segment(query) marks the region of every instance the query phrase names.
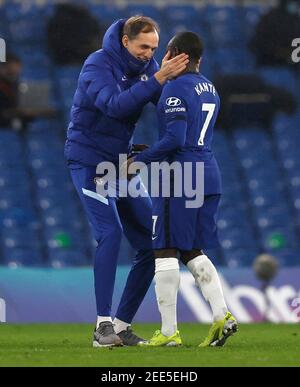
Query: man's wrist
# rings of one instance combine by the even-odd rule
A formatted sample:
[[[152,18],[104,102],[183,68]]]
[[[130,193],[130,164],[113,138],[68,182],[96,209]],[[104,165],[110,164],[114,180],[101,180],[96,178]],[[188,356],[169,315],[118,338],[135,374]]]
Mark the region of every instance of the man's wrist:
[[[154,74],[154,76],[158,82],[162,85],[167,81],[167,77],[160,71],[162,70],[160,70]]]

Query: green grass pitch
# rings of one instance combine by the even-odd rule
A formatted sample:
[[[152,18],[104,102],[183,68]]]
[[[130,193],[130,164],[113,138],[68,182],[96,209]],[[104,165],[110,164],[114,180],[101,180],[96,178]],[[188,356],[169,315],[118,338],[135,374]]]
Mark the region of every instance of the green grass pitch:
[[[205,366],[300,366],[300,324],[240,324],[238,333],[228,340],[225,347],[219,348],[198,348],[198,345],[207,333],[209,326],[201,324],[183,323],[179,326],[183,342],[183,346],[179,348],[155,348],[127,347],[115,348],[111,350],[107,348],[91,348],[91,339],[93,326],[88,324],[30,324],[26,325],[6,324],[0,324],[0,366],[93,366],[98,367],[105,366],[109,367],[122,366],[163,366],[194,366],[198,367]],[[137,333],[146,338],[150,338],[154,330],[158,328],[158,324],[137,324],[133,326]]]

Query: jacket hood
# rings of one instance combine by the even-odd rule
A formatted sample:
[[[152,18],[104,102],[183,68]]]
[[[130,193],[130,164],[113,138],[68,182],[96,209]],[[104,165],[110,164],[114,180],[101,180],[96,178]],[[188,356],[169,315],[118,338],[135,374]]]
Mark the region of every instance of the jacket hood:
[[[110,26],[107,30],[103,38],[102,49],[115,59],[116,61],[120,63],[124,70],[126,75],[131,76],[135,76],[140,74],[146,71],[149,66],[154,62],[154,58],[146,62],[140,60],[131,55],[127,49],[123,46],[121,41],[122,31],[124,25],[127,19],[119,19]]]

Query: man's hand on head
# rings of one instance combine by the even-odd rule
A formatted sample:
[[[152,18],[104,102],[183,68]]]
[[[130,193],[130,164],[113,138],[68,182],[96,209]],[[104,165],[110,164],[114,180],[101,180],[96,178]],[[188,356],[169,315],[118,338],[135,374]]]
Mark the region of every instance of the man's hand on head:
[[[174,78],[180,74],[181,72],[185,70],[189,62],[189,58],[188,55],[183,53],[173,58],[171,58],[171,52],[169,51],[168,50],[165,56],[162,61],[162,65],[160,70],[156,73],[154,75],[157,80],[161,85],[163,84],[168,80]]]

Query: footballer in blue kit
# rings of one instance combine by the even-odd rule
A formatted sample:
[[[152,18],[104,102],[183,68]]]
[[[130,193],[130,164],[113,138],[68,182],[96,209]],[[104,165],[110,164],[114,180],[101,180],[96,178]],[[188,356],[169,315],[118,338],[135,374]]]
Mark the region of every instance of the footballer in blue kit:
[[[191,184],[196,185],[196,165],[199,161],[204,163],[204,193],[205,197],[203,206],[199,208],[186,208],[186,202],[188,198],[184,194],[180,197],[172,197],[168,198],[158,197],[152,197],[153,208],[152,212],[155,223],[153,229],[153,249],[176,248],[180,250],[205,249],[217,247],[218,243],[216,228],[216,214],[221,192],[221,181],[219,168],[211,148],[214,125],[218,114],[220,103],[219,97],[213,85],[203,75],[193,72],[189,72],[168,83],[164,88],[158,103],[157,108],[160,135],[162,140],[149,149],[136,156],[135,160],[147,163],[158,161],[179,162],[184,170],[184,163],[191,163]]]
[[[199,72],[203,49],[202,40],[194,32],[180,32],[169,42],[168,49],[175,56],[182,53],[188,54],[190,60],[186,69],[176,78],[170,81],[165,85],[157,106],[160,140],[127,162],[128,167],[134,160],[147,164],[164,161],[171,163],[177,162],[181,167],[181,175],[197,190],[203,190],[203,199],[200,205],[190,208],[186,205],[188,198],[184,191],[181,196],[174,195],[176,172],[169,177],[171,188],[169,197],[165,197],[161,194],[157,197],[152,197],[153,232],[152,237],[156,260],[155,279],[155,288],[162,321],[162,329],[156,331],[149,345],[181,345],[181,338],[177,329],[176,302],[180,279],[178,257],[187,267],[194,277],[197,285],[211,306],[214,322],[208,335],[201,346],[222,346],[237,329],[236,320],[227,309],[217,272],[213,264],[202,250],[218,247],[216,219],[222,188],[219,168],[211,148],[214,127],[220,107],[220,99],[214,85]],[[202,186],[197,185],[197,167],[201,162],[204,169],[204,176],[201,182]],[[191,167],[186,174],[184,167],[187,162]]]

